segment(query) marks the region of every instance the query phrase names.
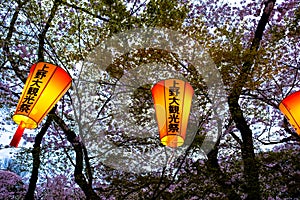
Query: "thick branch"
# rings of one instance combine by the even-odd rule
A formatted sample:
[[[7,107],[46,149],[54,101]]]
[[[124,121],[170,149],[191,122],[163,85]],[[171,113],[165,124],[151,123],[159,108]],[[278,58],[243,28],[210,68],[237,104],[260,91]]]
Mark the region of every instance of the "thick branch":
[[[56,123],[57,123],[67,136],[67,140],[71,143],[75,151],[76,157],[76,162],[74,173],[75,178],[75,182],[78,184],[85,194],[87,200],[95,200],[100,199],[94,191],[91,185],[87,181],[83,173],[83,169],[84,163],[83,165],[84,157],[84,145],[81,141],[79,137],[71,130],[68,127],[65,123],[59,116],[55,115],[54,119]]]
[[[241,199],[239,195],[235,192],[235,190],[231,184],[230,183],[229,179],[226,175],[226,174],[222,172],[221,168],[218,162],[218,145],[217,143],[213,150],[210,151],[208,155],[207,154],[208,159],[206,163],[210,172],[211,172],[213,176],[215,181],[222,187],[220,187],[226,196],[231,200],[239,200]]]
[[[184,161],[185,161],[192,146],[193,145],[190,145],[185,152],[184,156],[183,156],[181,161],[180,162],[178,167],[171,180],[167,183],[166,184],[161,190],[159,190],[160,186],[162,183],[164,172],[162,172],[162,175],[159,182],[156,190],[153,195],[151,199],[154,200],[159,199],[164,191],[168,188],[175,182],[177,175],[180,171],[181,167],[182,168]]]
[[[264,145],[271,145],[278,144],[291,141],[292,140],[292,136],[288,137],[281,139],[278,141],[273,141],[265,142],[262,140],[258,140]]]
[[[40,61],[44,61],[44,46],[45,42],[46,34],[49,29],[51,25],[52,20],[54,19],[55,15],[57,12],[59,6],[61,2],[60,0],[55,0],[54,4],[51,10],[50,15],[43,30],[42,31],[40,35],[39,33],[39,43],[38,56],[38,60]]]
[[[258,50],[260,45],[260,41],[262,40],[263,34],[264,31],[267,23],[268,23],[269,19],[270,16],[273,10],[273,8],[275,4],[276,0],[265,0],[264,5],[265,3],[265,5],[262,16],[261,17],[257,26],[254,37],[253,41],[251,45],[250,50]]]
[[[250,52],[248,60],[244,63],[240,74],[233,86],[229,95],[228,100],[230,112],[235,123],[238,129],[240,130],[243,142],[241,150],[244,163],[244,170],[246,181],[246,191],[248,194],[247,199],[261,199],[260,187],[258,181],[259,175],[258,170],[258,166],[255,159],[254,149],[253,142],[253,135],[251,130],[244,116],[243,117],[243,112],[238,102],[239,98],[242,93],[242,89],[250,77],[252,65],[253,65],[255,58],[254,56],[256,51],[259,49],[260,43],[262,39],[265,28],[268,21],[274,5],[276,0],[269,0],[265,2],[265,7],[262,15],[255,32],[255,35],[250,48]]]
[[[26,200],[30,200],[34,199],[34,192],[36,188],[36,184],[38,179],[38,172],[40,165],[40,155],[41,151],[40,146],[42,139],[44,136],[52,121],[52,117],[50,116],[55,113],[56,107],[56,105],[50,112],[46,122],[43,126],[41,130],[37,135],[35,138],[35,143],[34,143],[32,152],[33,158],[33,164],[31,176],[29,185],[25,198]],[[43,30],[39,38],[39,44],[38,55],[39,61],[44,61],[44,55],[43,57],[44,51],[44,40],[47,32],[50,26],[51,22],[54,17],[59,5],[59,1],[55,1],[55,2],[51,10],[51,13]]]
[[[284,123],[283,127],[284,125],[284,130],[292,136],[292,138],[293,138],[298,141],[300,141],[300,135],[299,135],[295,132],[290,129],[288,125],[289,124],[286,118],[284,118]]]
[[[83,152],[84,154],[84,158],[86,166],[87,175],[88,177],[88,181],[89,187],[93,188],[92,187],[92,179],[93,181],[92,169],[90,165],[88,154],[88,152],[85,145],[82,145]]]
[[[235,190],[231,184],[229,183],[231,182],[228,176],[222,171],[218,161],[218,148],[220,143],[221,137],[219,137],[214,147],[207,155],[208,160],[207,160],[206,164],[208,167],[208,169],[212,174],[216,183],[220,185],[223,193],[228,197],[228,199],[240,200],[241,199],[239,195],[235,192]],[[222,131],[222,121],[220,120],[218,120],[218,132],[221,133]],[[228,127],[231,123],[231,119],[230,121]]]
[[[15,24],[18,18],[19,13],[21,9],[28,1],[26,1],[19,3],[19,4],[15,10],[15,11],[10,22],[9,29],[9,30],[6,37],[4,41],[3,48],[3,52],[6,56],[11,64],[12,68],[17,76],[20,78],[23,83],[25,83],[26,79],[21,72],[18,67],[18,63],[14,60],[10,51],[9,46],[10,41],[13,35],[13,33],[15,29]]]
[[[52,117],[51,116],[55,113],[56,107],[54,107],[50,112],[48,117],[45,123],[39,133],[37,134],[35,138],[35,142],[33,146],[32,154],[33,158],[33,163],[31,175],[29,182],[29,186],[26,194],[24,199],[26,200],[30,200],[34,199],[34,192],[36,188],[36,183],[37,183],[40,164],[40,156],[41,150],[40,146],[42,139],[46,133],[52,121]]]

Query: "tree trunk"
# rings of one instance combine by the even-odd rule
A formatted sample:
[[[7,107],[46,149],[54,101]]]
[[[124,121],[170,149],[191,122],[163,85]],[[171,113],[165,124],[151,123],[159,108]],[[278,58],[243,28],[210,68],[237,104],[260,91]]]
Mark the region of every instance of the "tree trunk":
[[[268,0],[264,2],[265,6],[257,27],[255,33],[250,49],[249,59],[244,63],[239,76],[233,85],[233,86],[228,97],[229,110],[234,121],[241,134],[242,140],[241,150],[242,152],[242,157],[244,164],[244,174],[246,182],[245,191],[248,194],[246,199],[253,200],[253,199],[257,200],[261,199],[261,192],[259,182],[259,167],[255,157],[253,141],[253,134],[243,114],[243,112],[238,102],[241,94],[242,94],[242,89],[245,85],[251,78],[251,73],[252,66],[255,60],[254,54],[259,48],[267,22],[269,21],[269,18],[275,4],[275,0]]]
[[[84,145],[81,141],[79,137],[72,131],[69,129],[62,119],[55,115],[54,119],[56,123],[57,123],[67,136],[67,140],[71,143],[75,151],[76,157],[76,161],[74,173],[75,181],[83,191],[85,193],[86,197],[87,200],[100,200],[100,198],[95,192],[92,187],[92,184],[87,181],[83,173],[84,149]],[[87,168],[90,165],[86,165]]]
[[[36,187],[36,182],[37,184],[39,170],[40,164],[40,156],[41,150],[40,146],[42,139],[46,133],[52,121],[51,113],[52,114],[55,112],[56,108],[55,106],[49,113],[49,115],[45,123],[39,133],[36,135],[35,140],[33,147],[32,153],[33,159],[33,163],[31,175],[29,182],[29,186],[24,199],[27,200],[33,200],[34,198],[34,194]]]

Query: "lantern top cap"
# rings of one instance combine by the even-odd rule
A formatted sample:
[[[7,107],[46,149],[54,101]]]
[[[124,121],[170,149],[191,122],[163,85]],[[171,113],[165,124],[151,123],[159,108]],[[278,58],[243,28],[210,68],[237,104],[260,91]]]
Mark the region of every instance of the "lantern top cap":
[[[191,84],[186,80],[181,79],[177,78],[166,78],[168,79],[163,79],[159,81],[154,84],[153,84],[152,88],[153,87],[157,84],[161,84],[166,81],[169,81],[174,80],[183,82],[191,86]]]
[[[288,95],[284,98],[283,98],[279,104],[280,105],[285,103],[285,101],[290,100],[288,99],[299,97],[300,100],[300,91],[296,91],[294,92],[293,92]]]
[[[69,72],[65,67],[61,67],[61,66],[55,63],[55,64],[45,61],[41,61],[37,62],[31,65],[45,64],[52,66],[54,66],[62,69],[71,77],[70,73]]]

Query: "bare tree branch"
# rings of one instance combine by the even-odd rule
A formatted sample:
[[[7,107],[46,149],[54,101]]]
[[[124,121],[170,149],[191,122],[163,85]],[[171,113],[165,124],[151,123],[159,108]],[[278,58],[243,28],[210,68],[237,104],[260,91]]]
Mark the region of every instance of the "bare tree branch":
[[[80,7],[76,5],[69,3],[63,0],[62,3],[67,6],[73,8],[77,10],[79,10],[92,16],[105,22],[109,22],[109,19],[107,19],[103,17],[100,15],[95,14],[90,11],[89,9]]]

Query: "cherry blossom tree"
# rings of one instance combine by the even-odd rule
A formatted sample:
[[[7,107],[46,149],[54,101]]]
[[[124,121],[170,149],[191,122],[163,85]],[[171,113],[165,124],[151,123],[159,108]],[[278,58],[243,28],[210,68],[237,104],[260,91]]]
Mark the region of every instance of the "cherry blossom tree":
[[[14,173],[10,172],[11,171],[0,170],[1,185],[0,196],[1,199],[22,199],[22,196],[23,198],[26,191],[26,188],[22,180],[22,178]]]
[[[225,123],[219,130],[219,135],[213,149],[207,153],[205,158],[199,156],[207,130],[216,125],[203,118],[192,143],[178,158],[161,169],[140,173],[117,169],[99,162],[86,138],[89,132],[82,133],[76,120],[76,109],[72,108],[74,101],[73,97],[80,85],[75,85],[52,110],[34,133],[27,133],[23,136],[24,146],[14,155],[15,163],[20,166],[25,166],[28,176],[21,177],[9,171],[0,170],[1,198],[50,199],[272,199],[297,198],[299,194],[299,137],[284,118],[277,107],[280,101],[292,92],[299,89],[299,32],[300,6],[297,0],[278,2],[274,0],[254,1],[242,1],[234,3],[224,3],[214,0],[198,2],[162,0],[141,1],[135,0],[98,1],[58,0],[2,0],[0,12],[2,20],[0,24],[1,46],[0,91],[2,120],[0,129],[2,137],[12,133],[11,129],[16,127],[11,119],[31,64],[40,61],[48,61],[59,65],[71,73],[75,80],[80,71],[78,64],[84,62],[98,46],[103,41],[121,33],[139,28],[157,27],[170,29],[194,39],[209,53],[222,77],[228,108]],[[207,96],[206,86],[200,74],[196,73],[195,66],[174,53],[158,49],[144,49],[130,52],[115,59],[97,81],[97,101],[89,111],[97,111],[102,134],[118,146],[134,145],[135,156],[159,147],[158,138],[134,139],[117,130],[126,120],[116,124],[110,113],[113,108],[111,96],[122,76],[138,66],[155,62],[160,63],[185,76],[193,86],[199,104],[204,108],[210,104],[203,97]],[[128,112],[137,119],[141,126],[147,127],[153,102],[150,93],[151,85],[146,84],[136,90]],[[97,143],[102,138],[88,138]],[[138,144],[148,148],[138,148]],[[87,101],[93,101],[91,96]]]

